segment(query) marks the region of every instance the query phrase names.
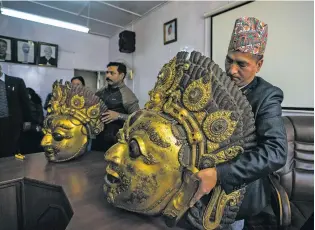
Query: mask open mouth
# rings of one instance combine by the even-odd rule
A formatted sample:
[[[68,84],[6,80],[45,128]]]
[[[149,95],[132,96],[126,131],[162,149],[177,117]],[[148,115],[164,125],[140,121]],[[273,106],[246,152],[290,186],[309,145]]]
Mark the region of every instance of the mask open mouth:
[[[118,173],[111,169],[110,165],[108,165],[106,169],[105,182],[107,185],[111,187],[116,185],[120,184],[121,181]]]
[[[58,155],[57,154],[52,147],[48,147],[44,149],[45,153],[46,156],[50,158],[56,156],[54,155]]]

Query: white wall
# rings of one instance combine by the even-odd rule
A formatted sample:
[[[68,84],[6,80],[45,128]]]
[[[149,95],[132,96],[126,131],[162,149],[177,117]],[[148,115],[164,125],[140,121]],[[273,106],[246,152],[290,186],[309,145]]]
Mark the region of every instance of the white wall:
[[[225,58],[233,27],[236,19],[243,15],[254,16],[268,25],[268,38],[263,66],[257,75],[262,77],[269,82],[281,88],[284,94],[283,107],[308,108],[314,108],[314,1],[256,1],[218,15],[212,18],[213,34],[212,38],[213,50],[212,48],[213,59],[219,66],[224,67]]]
[[[56,27],[0,15],[0,35],[56,44],[59,46],[58,55],[58,68],[46,67],[42,67],[31,65],[27,65],[7,63],[0,63],[3,67],[4,72],[10,75],[23,78],[27,86],[32,88],[45,100],[46,96],[51,90],[52,83],[57,79],[69,80],[73,77],[74,69],[79,69],[99,71],[104,70],[108,62],[109,46],[109,39],[107,38]]]
[[[210,1],[202,2],[195,2],[177,1],[165,4],[160,8],[144,17],[132,26],[136,34],[136,50],[134,54],[125,54],[119,53],[118,46],[118,34],[110,39],[110,49],[109,56],[110,60],[123,59],[130,63],[133,63],[133,67],[135,75],[133,82],[126,80],[127,85],[132,89],[133,84],[134,91],[140,102],[140,107],[144,106],[145,102],[149,99],[148,95],[148,91],[152,89],[156,80],[157,74],[163,65],[176,55],[177,52],[186,47],[205,53],[205,21],[203,17],[204,13],[210,12],[224,5],[228,4],[228,1],[222,1],[214,2]],[[166,45],[163,44],[163,24],[168,21],[177,18],[178,29],[177,30],[177,42]],[[125,29],[132,29],[130,26]]]

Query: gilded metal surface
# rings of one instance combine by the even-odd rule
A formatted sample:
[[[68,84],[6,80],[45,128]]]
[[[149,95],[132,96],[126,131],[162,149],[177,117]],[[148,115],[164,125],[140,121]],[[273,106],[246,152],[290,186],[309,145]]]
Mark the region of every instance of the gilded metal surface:
[[[207,153],[211,153],[218,149],[219,149],[220,145],[218,143],[210,142],[212,141],[207,141]]]
[[[238,146],[234,146],[224,150],[223,150],[211,156],[215,159],[215,163],[217,164],[229,161],[230,160],[231,160],[244,151],[242,147]]]
[[[170,144],[168,142],[164,141],[160,134],[153,129],[150,124],[151,124],[151,121],[146,121],[148,122],[141,122],[137,125],[132,128],[131,128],[129,133],[132,134],[136,131],[138,130],[142,130],[147,133],[151,141],[157,145],[163,147],[161,148],[166,148],[170,147]]]
[[[187,61],[185,53],[180,53],[162,68],[153,89],[149,92],[150,98],[143,109],[130,116],[119,133],[119,142],[105,153],[105,159],[107,164],[104,189],[108,201],[117,207],[131,211],[149,215],[162,214],[168,218],[168,225],[174,226],[188,209],[190,200],[198,189],[198,180],[195,175],[199,170],[210,167],[214,167],[218,164],[227,162],[243,152],[243,146],[252,134],[248,129],[254,132],[251,114],[242,113],[250,110],[241,93],[218,68],[210,59],[202,56],[195,51]],[[236,206],[241,196],[237,191],[227,195],[217,185],[209,200],[206,211],[202,216],[203,223],[205,230],[218,228],[226,206]],[[210,221],[210,215],[216,209],[215,222]]]
[[[185,90],[183,96],[183,102],[186,108],[191,111],[196,112],[201,110],[205,108],[207,104],[208,104],[211,97],[211,84],[210,80],[211,76],[209,73],[208,75],[204,77],[192,82]]]
[[[42,140],[41,144],[44,148],[46,156],[48,161],[57,162],[67,161],[75,158],[85,153],[89,140],[102,131],[104,127],[103,123],[100,120],[100,114],[106,110],[106,106],[92,92],[85,88],[80,86],[72,87],[68,81],[63,86],[62,82],[55,82],[53,85],[52,98],[50,102],[49,115],[45,118],[43,131],[45,135]]]
[[[232,111],[226,111],[222,110],[224,111],[218,111],[208,115],[203,125],[203,132],[204,130],[206,136],[213,142],[219,143],[229,138],[233,133],[237,124],[237,121],[233,121],[230,117],[232,113]]]
[[[181,168],[178,159],[178,154],[181,147],[176,144],[177,140],[172,131],[172,123],[161,117],[156,112],[143,110],[136,116],[140,116],[131,125],[129,117],[119,135],[119,143],[110,148],[105,155],[105,159],[108,163],[106,170],[105,183],[104,187],[108,201],[116,206],[131,211],[150,214],[157,214],[161,212],[174,194],[181,183]],[[160,141],[151,138],[151,134],[145,130],[153,131],[159,134]],[[168,147],[161,146],[160,143],[165,143]],[[141,127],[148,126],[145,128]]]
[[[203,123],[204,118],[205,118],[207,113],[205,112],[195,112],[194,115],[195,116],[197,120],[200,125]]]
[[[173,223],[169,223],[170,227],[174,225],[174,221],[177,222],[180,218],[187,210],[187,203],[192,199],[194,194],[197,189],[198,191],[199,184],[199,180],[196,175],[192,171],[188,170],[183,170],[183,179],[182,184],[178,192],[172,197],[172,201],[168,203],[166,207],[163,211],[163,215],[164,215],[170,219]]]
[[[220,224],[224,211],[224,209],[228,203],[232,206],[234,206],[238,203],[240,195],[240,191],[235,191],[226,196],[225,192],[220,188],[222,187],[218,186],[214,189],[213,193],[212,198],[208,204],[203,219],[203,225],[204,229],[216,229]],[[210,217],[215,207],[216,207],[215,216],[214,222],[210,220]]]
[[[176,58],[173,58],[168,64],[164,65],[160,72],[158,76],[157,81],[153,90],[149,91],[150,101],[148,101],[145,105],[145,109],[150,109],[156,111],[161,111],[162,108],[164,104],[169,96],[178,86],[181,79],[183,75],[183,69],[190,67],[188,65],[179,67],[181,68],[176,68]]]

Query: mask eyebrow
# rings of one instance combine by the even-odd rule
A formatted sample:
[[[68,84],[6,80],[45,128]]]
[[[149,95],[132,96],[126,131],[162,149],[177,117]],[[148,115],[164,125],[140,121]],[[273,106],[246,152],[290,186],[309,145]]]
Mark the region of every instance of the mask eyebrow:
[[[133,135],[131,134],[138,130],[143,130],[148,135],[150,140],[156,145],[163,148],[167,148],[170,147],[170,143],[169,143],[162,138],[155,130],[150,124],[152,123],[149,121],[145,122],[141,122],[130,129],[129,135]]]
[[[58,120],[54,122],[52,122],[52,128],[55,129],[58,127],[59,127],[66,130],[70,130],[73,129],[69,126],[68,126],[59,120]]]

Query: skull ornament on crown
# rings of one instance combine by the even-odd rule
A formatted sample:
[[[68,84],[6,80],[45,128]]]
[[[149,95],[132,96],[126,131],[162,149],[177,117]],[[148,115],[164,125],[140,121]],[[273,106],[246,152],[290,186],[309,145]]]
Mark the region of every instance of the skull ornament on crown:
[[[56,81],[53,85],[52,96],[48,110],[48,114],[44,121],[44,126],[43,131],[45,135],[42,140],[41,144],[44,148],[47,160],[53,162],[62,162],[77,158],[87,152],[87,149],[90,139],[93,138],[104,129],[104,125],[100,119],[100,115],[108,109],[103,102],[91,91],[87,88],[82,86],[71,86],[70,82],[66,82],[62,85],[62,81]]]
[[[130,116],[119,133],[119,142],[112,147],[106,152],[105,157],[107,164],[104,189],[108,201],[117,207],[146,215],[164,215],[167,226],[175,226],[182,217],[187,218],[188,222],[195,228],[202,229],[221,229],[234,222],[235,215],[230,219],[229,213],[237,212],[245,192],[245,187],[226,195],[218,184],[208,196],[197,202],[193,208],[189,208],[189,204],[199,186],[199,181],[195,175],[200,170],[213,167],[221,163],[229,161],[241,154],[247,149],[256,145],[255,127],[252,109],[245,97],[239,89],[213,61],[197,52],[192,52],[189,57],[188,52],[180,52],[170,62],[164,65],[159,74],[154,88],[149,92],[150,100],[145,104],[146,109],[138,111]]]

